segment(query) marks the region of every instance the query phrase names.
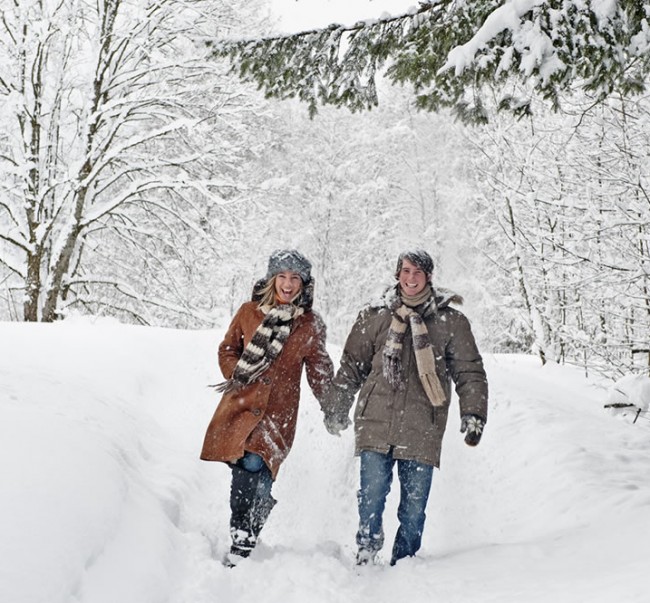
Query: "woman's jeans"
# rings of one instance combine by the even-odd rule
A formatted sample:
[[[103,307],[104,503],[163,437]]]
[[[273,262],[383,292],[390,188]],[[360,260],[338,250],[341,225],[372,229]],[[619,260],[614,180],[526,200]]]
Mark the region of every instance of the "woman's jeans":
[[[261,457],[255,453],[246,452],[244,456],[235,463],[231,465],[232,475],[230,498],[231,518],[230,523],[230,531],[232,542],[231,552],[244,556],[248,555],[256,545],[259,534],[276,502],[271,495],[271,491],[273,483],[271,473]]]
[[[425,510],[432,482],[433,466],[410,460],[393,459],[393,448],[386,454],[370,451],[360,451],[360,488],[357,495],[360,521],[356,541],[360,551],[373,557],[382,547],[384,543],[383,521],[382,520],[386,499],[391,487],[394,466],[396,463],[400,485],[400,500],[398,510],[399,526],[392,551],[391,566],[405,556],[412,556],[419,550],[426,516]]]

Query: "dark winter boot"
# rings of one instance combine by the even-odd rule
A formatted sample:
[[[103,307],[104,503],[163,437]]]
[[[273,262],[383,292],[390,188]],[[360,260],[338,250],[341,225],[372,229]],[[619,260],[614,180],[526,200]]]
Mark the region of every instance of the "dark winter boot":
[[[246,558],[250,555],[256,544],[256,538],[249,533],[241,530],[233,529],[231,526],[231,537],[232,543],[229,551],[224,558],[223,565],[230,568],[234,567],[242,560]]]
[[[251,520],[256,484],[256,475],[234,465],[232,469],[232,477],[230,499],[231,516],[230,521],[230,534],[232,542],[231,553],[240,557],[247,557],[255,546],[256,540],[252,533]]]
[[[378,551],[370,550],[371,549],[360,548],[357,553],[356,560],[356,566],[375,565],[377,562],[377,557]]]
[[[252,547],[245,546],[241,547],[233,542],[228,553],[225,556],[222,562],[225,567],[232,568],[238,565],[238,563],[249,556],[252,550]]]
[[[261,470],[252,472],[236,465],[232,467],[232,476],[230,500],[231,513],[230,526],[230,532],[232,543],[230,551],[224,564],[232,567],[244,558],[248,557],[256,545],[259,534],[276,502],[270,494],[270,485],[272,481],[268,468],[264,465]]]
[[[270,494],[267,498],[261,499],[257,499],[254,504],[252,511],[251,526],[252,535],[257,539],[269,516],[273,508],[278,503]]]

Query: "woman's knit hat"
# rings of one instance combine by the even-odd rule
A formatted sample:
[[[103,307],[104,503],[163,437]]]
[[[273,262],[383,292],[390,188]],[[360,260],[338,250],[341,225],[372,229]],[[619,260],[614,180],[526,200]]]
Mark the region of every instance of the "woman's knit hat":
[[[431,276],[433,272],[434,266],[432,258],[425,250],[419,249],[416,249],[400,253],[398,260],[395,274],[395,278],[399,279],[399,275],[403,264],[404,258],[419,268],[426,274],[429,280],[431,280]]]
[[[298,273],[300,275],[303,285],[299,299],[293,303],[303,308],[307,312],[311,310],[314,297],[314,279],[311,275],[311,263],[302,254],[295,250],[277,250],[272,253],[269,259],[267,272],[266,276],[258,280],[254,285],[251,300],[255,302],[260,302],[264,297],[266,289],[271,278],[283,271],[290,271]]]
[[[287,250],[277,250],[272,253],[269,259],[266,277],[267,280],[281,272],[290,271],[298,273],[305,284],[309,282],[311,277],[311,263],[301,253],[294,249]]]

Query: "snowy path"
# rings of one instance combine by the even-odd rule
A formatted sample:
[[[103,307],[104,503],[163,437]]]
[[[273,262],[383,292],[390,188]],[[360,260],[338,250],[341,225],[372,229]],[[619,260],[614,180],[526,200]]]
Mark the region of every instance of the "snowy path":
[[[229,475],[225,466],[197,461],[203,433],[217,400],[206,385],[217,380],[216,347],[222,332],[187,332],[72,321],[55,326],[0,324],[0,470],[4,480],[0,509],[0,601],[11,603],[247,603],[414,601],[474,602],[647,603],[647,573],[650,556],[650,428],[612,416],[602,409],[605,391],[589,384],[577,369],[540,365],[534,358],[519,356],[486,357],[492,403],[485,438],[477,449],[466,448],[458,431],[458,418],[452,414],[443,452],[443,469],[435,474],[421,554],[394,567],[382,566],[358,571],[353,567],[357,468],[352,452],[352,431],[336,439],[324,432],[317,404],[308,392],[304,392],[297,439],[273,492],[279,501],[263,534],[264,541],[244,565],[228,571],[217,562],[227,548]],[[387,552],[396,527],[394,491],[386,512]],[[331,353],[338,360],[340,350],[332,346]]]

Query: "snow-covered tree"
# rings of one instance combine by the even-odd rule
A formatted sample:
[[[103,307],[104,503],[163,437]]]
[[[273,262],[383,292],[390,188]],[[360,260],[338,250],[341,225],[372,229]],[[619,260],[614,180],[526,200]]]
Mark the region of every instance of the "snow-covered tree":
[[[561,115],[549,115],[541,105],[536,108],[537,117],[530,122],[495,119],[489,128],[476,133],[477,152],[472,155],[474,164],[485,176],[484,198],[494,217],[485,223],[492,245],[486,248],[491,260],[510,274],[510,284],[504,287],[518,301],[504,310],[508,313],[523,308],[534,350],[548,360],[576,362],[611,373],[631,370],[633,349],[645,348],[650,325],[648,230],[650,223],[648,134],[650,127],[647,97],[633,101],[613,98],[595,105],[588,97],[570,107]]]
[[[467,263],[468,222],[473,214],[465,210],[477,196],[468,168],[467,154],[471,146],[464,138],[462,126],[453,123],[449,116],[417,112],[410,106],[408,95],[400,89],[390,88],[385,91],[391,101],[369,114],[354,114],[331,107],[323,108],[317,119],[311,121],[296,102],[277,103],[278,119],[274,126],[273,153],[268,156],[276,178],[269,181],[263,212],[247,214],[246,233],[255,232],[260,243],[253,251],[265,254],[279,246],[296,246],[312,259],[317,280],[317,307],[325,316],[332,339],[341,343],[361,307],[391,283],[396,259],[401,251],[415,246],[427,248],[436,260],[436,282],[473,297],[472,262]]]
[[[378,104],[376,78],[384,72],[391,82],[412,84],[417,106],[428,111],[450,106],[464,120],[483,122],[488,117],[486,88],[498,88],[497,106],[519,113],[528,113],[532,94],[539,94],[557,107],[565,93],[583,89],[601,101],[613,92],[624,95],[639,93],[646,88],[650,66],[650,4],[637,0],[614,0],[607,2],[595,0],[437,0],[422,2],[408,14],[367,20],[348,26],[334,24],[323,29],[270,38],[217,41],[214,54],[230,57],[240,76],[262,88],[268,97],[280,98],[297,97],[308,104],[310,113],[315,113],[319,104],[346,106],[354,111],[370,108]]]
[[[194,265],[191,251],[214,250],[235,224],[228,212],[244,188],[239,175],[254,145],[249,146],[257,108],[245,97],[238,82],[231,82],[220,65],[206,60],[206,38],[237,33],[241,21],[253,18],[261,3],[252,2],[235,10],[226,0],[99,0],[19,0],[3,3],[0,30],[0,256],[7,302],[15,319],[52,321],[76,304],[86,306],[96,312],[107,306],[144,322],[153,307],[187,314],[191,305],[182,272]]]

